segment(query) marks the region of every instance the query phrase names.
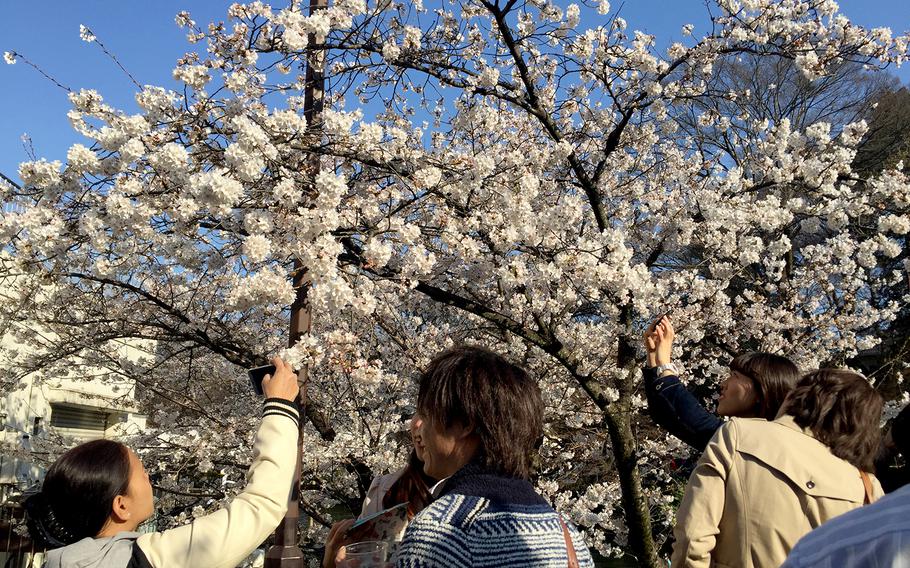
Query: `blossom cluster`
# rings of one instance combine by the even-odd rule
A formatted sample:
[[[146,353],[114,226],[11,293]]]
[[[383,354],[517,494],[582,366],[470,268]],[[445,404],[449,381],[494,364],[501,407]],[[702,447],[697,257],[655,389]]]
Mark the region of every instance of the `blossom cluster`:
[[[680,324],[677,357],[692,384],[714,385],[733,353],[759,349],[787,354],[804,368],[847,360],[877,345],[888,326],[906,311],[908,287],[902,257],[910,227],[910,184],[903,166],[861,175],[852,165],[870,127],[860,119],[751,116],[754,100],[802,83],[755,94],[747,84],[716,88],[740,56],[793,65],[802,81],[821,79],[849,64],[904,62],[908,38],[852,25],[829,1],[721,0],[713,32],[697,39],[687,25],[686,40],[658,53],[656,38],[628,28],[617,14],[585,30],[578,6],[534,1],[521,13],[497,14],[474,2],[456,2],[435,12],[437,26],[426,25],[420,3],[344,1],[309,15],[256,2],[231,6],[232,26],[200,29],[186,12],[177,17],[194,41],[206,41],[206,54],[183,57],[173,72],[186,91],[147,86],[135,96],[141,112],[131,115],[112,108],[93,90],[72,94],[71,123],[89,142],[72,146],[64,161],[35,160],[19,167],[24,187],[4,189],[5,199],[22,207],[0,221],[0,237],[20,270],[49,285],[44,293],[2,317],[30,319],[53,333],[25,338],[39,346],[28,364],[54,368],[58,351],[92,357],[151,388],[146,403],[153,427],[142,436],[148,462],[173,488],[196,484],[216,496],[190,504],[210,511],[240,487],[253,425],[240,371],[286,347],[289,306],[305,296],[313,322],[308,334],[282,352],[293,364],[308,368],[314,420],[307,426],[302,485],[305,511],[320,519],[361,499],[366,486],[355,472],[396,470],[409,452],[405,421],[413,410],[416,375],[438,351],[466,341],[487,345],[523,364],[540,380],[547,407],[538,488],[582,527],[590,544],[604,554],[642,549],[630,527],[652,520],[661,535],[672,523],[674,477],[667,464],[686,449],[648,425],[634,352],[647,322],[667,312]],[[309,123],[304,117],[304,81],[289,72],[307,64],[330,70],[333,83],[324,111]],[[110,336],[154,341],[154,356],[138,366],[101,356]],[[619,478],[612,443],[617,438],[636,447],[634,477]],[[636,487],[637,512],[621,506],[622,493]],[[371,117],[358,103],[382,99],[384,110]],[[316,527],[306,537],[319,541],[326,527]],[[610,2],[599,2],[598,13],[610,14]],[[189,463],[196,477],[177,475]]]

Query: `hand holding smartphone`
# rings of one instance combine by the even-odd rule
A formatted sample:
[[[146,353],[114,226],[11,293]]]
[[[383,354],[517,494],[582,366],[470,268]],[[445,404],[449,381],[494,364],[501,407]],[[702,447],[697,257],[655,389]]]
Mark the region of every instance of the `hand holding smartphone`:
[[[264,392],[263,393],[262,383],[266,375],[270,375],[274,376],[277,370],[275,365],[271,364],[253,368],[248,370],[248,376],[252,387],[258,396],[263,396]]]

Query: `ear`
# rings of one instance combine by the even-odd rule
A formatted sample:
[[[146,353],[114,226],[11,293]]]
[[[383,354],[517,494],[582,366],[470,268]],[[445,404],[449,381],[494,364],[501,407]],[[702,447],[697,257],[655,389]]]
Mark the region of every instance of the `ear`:
[[[114,521],[122,523],[127,521],[131,518],[130,505],[130,501],[128,497],[124,495],[117,495],[114,499],[112,506],[111,516]]]
[[[476,427],[473,423],[461,424],[460,423],[453,426],[454,433],[456,438],[460,440],[467,438],[478,433]]]

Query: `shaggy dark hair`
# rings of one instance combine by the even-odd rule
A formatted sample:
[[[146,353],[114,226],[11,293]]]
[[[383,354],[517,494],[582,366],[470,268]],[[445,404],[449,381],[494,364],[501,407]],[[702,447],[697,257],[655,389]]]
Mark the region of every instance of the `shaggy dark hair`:
[[[785,401],[782,412],[792,416],[797,424],[812,431],[816,439],[827,445],[833,454],[849,462],[864,471],[874,471],[873,462],[881,441],[879,425],[883,406],[883,399],[864,376],[850,371],[838,369],[822,369],[807,374],[802,378]]]
[[[755,417],[760,417],[770,421],[776,418],[786,397],[800,379],[799,370],[795,364],[785,357],[765,352],[752,352],[739,355],[729,364],[731,369],[751,379],[756,388],[757,404]]]
[[[116,496],[126,494],[130,475],[130,458],[128,448],[117,441],[98,439],[72,448],[55,461],[46,474],[41,491],[28,499],[24,505],[28,516],[27,525],[33,539],[41,545],[53,548],[70,544],[87,537],[94,537],[101,531],[111,514],[113,502]]]
[[[502,475],[528,479],[531,468],[531,457],[543,433],[543,403],[539,386],[522,368],[511,363],[499,355],[483,348],[471,346],[462,346],[443,352],[432,361],[420,379],[418,399],[418,413],[435,425],[449,428],[457,424],[472,428],[480,438],[480,454],[488,470]]]

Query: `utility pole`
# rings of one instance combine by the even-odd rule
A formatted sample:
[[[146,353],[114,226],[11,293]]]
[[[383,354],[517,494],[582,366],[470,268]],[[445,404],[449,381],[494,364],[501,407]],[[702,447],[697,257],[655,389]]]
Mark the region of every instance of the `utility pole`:
[[[299,547],[299,507],[301,466],[303,451],[303,428],[306,418],[306,388],[301,391],[301,415],[297,462],[290,492],[287,512],[275,532],[275,544],[266,552],[264,568],[304,568],[303,552]],[[312,137],[321,137],[321,122],[324,105],[325,81],[324,71],[325,53],[323,47],[314,47],[317,39],[311,33],[308,45],[309,53],[305,75],[304,110],[308,131]],[[309,284],[305,269],[298,259],[293,264],[293,286],[296,292],[295,301],[291,304],[289,346],[293,346],[299,339],[310,332],[312,320],[311,307],[307,299]],[[315,179],[320,170],[320,155],[313,153],[306,162],[311,185],[315,185]],[[309,15],[327,7],[328,0],[310,0]],[[309,369],[304,366],[298,372],[298,382],[302,385],[307,385]]]

